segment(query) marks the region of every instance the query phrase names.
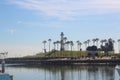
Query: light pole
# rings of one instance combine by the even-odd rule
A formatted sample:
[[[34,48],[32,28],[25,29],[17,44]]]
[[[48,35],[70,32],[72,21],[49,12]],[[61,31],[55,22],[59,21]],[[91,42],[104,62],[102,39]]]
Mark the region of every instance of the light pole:
[[[8,53],[9,52],[2,52],[4,53],[0,53],[0,56],[2,60],[1,65],[2,63],[2,73],[5,73],[5,58]]]

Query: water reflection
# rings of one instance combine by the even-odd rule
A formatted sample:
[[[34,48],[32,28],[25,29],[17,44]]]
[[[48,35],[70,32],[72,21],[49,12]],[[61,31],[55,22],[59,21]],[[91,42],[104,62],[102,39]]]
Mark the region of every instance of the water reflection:
[[[14,80],[114,80],[114,76],[115,72],[114,67],[108,66],[49,66],[43,65],[41,66],[36,66],[38,67],[33,66],[33,67],[28,66],[14,67],[7,67],[7,70],[6,71],[13,74],[15,78]]]

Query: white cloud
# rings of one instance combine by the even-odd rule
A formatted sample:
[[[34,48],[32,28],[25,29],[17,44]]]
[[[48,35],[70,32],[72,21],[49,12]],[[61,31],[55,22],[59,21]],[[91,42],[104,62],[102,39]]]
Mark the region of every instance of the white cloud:
[[[104,14],[113,13],[120,12],[120,0],[10,0],[11,3],[23,8],[33,10],[37,12],[41,15],[43,16],[56,17],[63,19],[70,19],[74,18],[78,16],[85,15],[93,15]]]

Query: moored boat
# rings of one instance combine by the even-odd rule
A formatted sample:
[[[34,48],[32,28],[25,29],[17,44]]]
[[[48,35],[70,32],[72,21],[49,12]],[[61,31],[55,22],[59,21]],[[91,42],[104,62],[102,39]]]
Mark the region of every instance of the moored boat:
[[[120,77],[120,65],[118,65],[115,67]]]
[[[0,80],[13,80],[12,76],[6,73],[0,73]]]

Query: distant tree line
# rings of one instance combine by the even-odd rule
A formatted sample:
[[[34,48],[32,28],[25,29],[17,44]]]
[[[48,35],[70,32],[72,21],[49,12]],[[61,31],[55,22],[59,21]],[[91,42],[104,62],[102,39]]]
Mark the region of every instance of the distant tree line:
[[[105,53],[105,55],[109,55],[107,54],[111,51],[115,52],[114,51],[114,45],[115,41],[111,38],[107,39],[109,40],[103,39],[104,40],[99,40],[99,38],[95,38],[91,40],[89,39],[87,40],[82,43],[82,42],[78,40],[76,41],[77,49],[77,50],[82,51],[82,45],[84,44],[86,52],[87,51],[101,51]],[[63,39],[64,46],[64,50],[71,50],[72,51],[73,50],[73,46],[75,46],[75,45],[74,41],[68,40],[67,36],[66,38],[65,36]],[[51,46],[52,39],[48,39],[49,45],[49,52],[53,50],[55,50],[60,51],[61,41],[61,40],[54,41],[53,44],[54,47],[52,49]],[[45,40],[43,41],[44,47],[44,49],[43,49],[46,54],[46,45],[47,41]],[[120,54],[120,39],[118,39],[117,43],[118,41],[118,46],[119,52]],[[93,44],[91,46],[90,43],[92,40]],[[102,44],[99,44],[100,43]]]

